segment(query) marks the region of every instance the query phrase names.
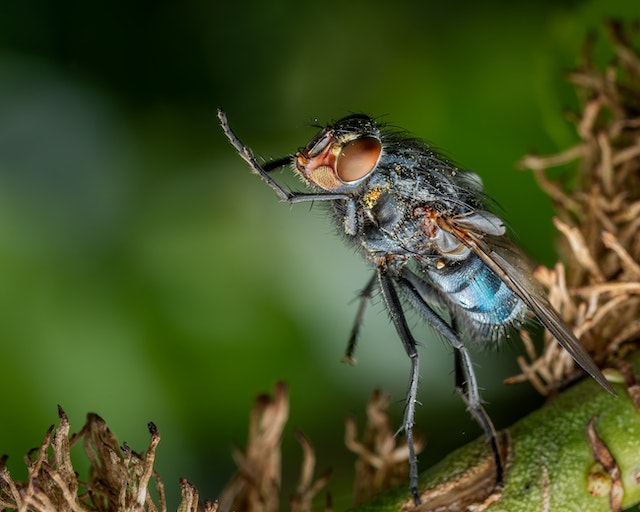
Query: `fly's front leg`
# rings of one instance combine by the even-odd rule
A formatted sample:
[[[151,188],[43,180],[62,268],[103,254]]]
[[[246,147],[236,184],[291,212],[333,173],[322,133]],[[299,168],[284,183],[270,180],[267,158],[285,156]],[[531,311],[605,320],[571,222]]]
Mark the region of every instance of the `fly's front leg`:
[[[225,112],[219,109],[218,114],[222,129],[230,142],[239,154],[249,165],[252,171],[263,179],[278,196],[281,200],[291,204],[308,201],[327,201],[343,199],[352,199],[348,194],[332,193],[302,193],[287,191],[272,178],[267,172],[286,163],[286,159],[281,159],[276,161],[265,170],[256,159],[251,149],[243,144],[230,128]]]
[[[417,343],[410,331],[399,299],[393,283],[397,278],[389,276],[385,268],[381,266],[377,270],[378,282],[390,316],[411,361],[411,372],[409,389],[407,395],[403,425],[403,429],[406,435],[409,453],[410,475],[410,489],[416,506],[421,502],[418,492],[418,472],[417,457],[414,444],[413,431],[419,374]]]
[[[355,350],[363,322],[365,310],[377,283],[377,274],[374,273],[365,286],[360,292],[359,297],[359,305],[350,335],[346,352],[343,361],[354,365],[356,361],[354,357]]]

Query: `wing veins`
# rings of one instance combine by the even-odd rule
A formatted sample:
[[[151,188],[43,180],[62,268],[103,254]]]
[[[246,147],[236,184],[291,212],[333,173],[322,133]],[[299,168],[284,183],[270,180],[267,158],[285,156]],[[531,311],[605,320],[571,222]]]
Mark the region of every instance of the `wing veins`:
[[[611,394],[616,394],[611,385],[606,379],[591,357],[571,331],[561,319],[556,311],[544,297],[536,297],[529,283],[524,283],[516,277],[518,272],[508,272],[513,267],[504,257],[489,248],[478,235],[470,231],[458,227],[453,220],[438,216],[438,226],[453,235],[476,255],[506,284],[508,288],[524,302],[558,342],[585,371],[601,386]]]

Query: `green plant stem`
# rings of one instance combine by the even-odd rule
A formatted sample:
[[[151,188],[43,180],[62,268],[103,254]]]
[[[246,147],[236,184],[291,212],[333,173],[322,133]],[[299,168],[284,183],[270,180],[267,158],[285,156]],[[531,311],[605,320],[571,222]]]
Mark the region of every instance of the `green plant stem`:
[[[606,512],[625,509],[640,502],[640,411],[633,402],[626,383],[613,384],[618,396],[611,396],[590,379],[584,379],[501,433],[507,458],[507,465],[503,489],[496,491],[494,487],[495,479],[491,456],[485,439],[481,438],[453,452],[437,464],[421,474],[420,481],[423,503],[415,509],[423,512],[439,510],[465,510],[469,503],[475,503],[479,510],[490,512],[567,511]],[[371,502],[355,508],[353,512],[410,510],[411,506],[406,488],[381,495]],[[586,432],[591,421],[592,431],[608,450],[619,470],[620,478],[612,477],[606,463],[599,463],[594,454],[594,441]],[[630,360],[637,376],[640,366],[640,353],[636,353]]]

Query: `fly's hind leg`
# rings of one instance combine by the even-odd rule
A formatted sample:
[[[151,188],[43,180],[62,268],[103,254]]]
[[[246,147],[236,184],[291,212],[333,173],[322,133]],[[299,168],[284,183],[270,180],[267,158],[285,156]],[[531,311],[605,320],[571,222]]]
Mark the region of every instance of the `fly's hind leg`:
[[[483,430],[490,444],[494,456],[496,472],[496,485],[502,485],[504,474],[503,464],[498,442],[496,430],[490,417],[482,405],[482,401],[471,359],[466,347],[461,343],[457,346],[453,345],[454,351],[454,358],[455,380],[456,389],[467,406],[469,412]],[[453,327],[456,331],[457,323],[453,321]]]
[[[454,350],[455,360],[455,366],[456,386],[468,409],[471,414],[485,432],[494,453],[496,470],[496,484],[501,486],[503,479],[503,464],[498,444],[496,432],[492,421],[483,407],[477,380],[469,352],[460,338],[455,319],[452,326],[445,322],[432,308],[425,300],[422,292],[429,289],[420,276],[405,267],[397,279],[397,284],[418,313],[441,335],[448,341]]]

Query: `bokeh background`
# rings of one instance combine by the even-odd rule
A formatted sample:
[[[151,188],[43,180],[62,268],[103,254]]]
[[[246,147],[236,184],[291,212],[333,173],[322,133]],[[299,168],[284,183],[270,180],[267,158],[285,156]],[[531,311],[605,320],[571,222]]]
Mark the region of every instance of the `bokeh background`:
[[[353,411],[362,422],[365,403],[376,386],[393,395],[392,418],[400,426],[409,365],[379,301],[369,309],[355,368],[340,363],[357,304],[354,299],[370,272],[343,244],[319,208],[283,205],[234,153],[218,127],[215,110],[224,107],[236,132],[264,158],[281,157],[304,145],[316,131],[309,127],[357,111],[379,116],[432,142],[461,164],[482,174],[488,192],[501,204],[522,245],[538,262],[554,263],[551,203],[537,188],[531,175],[516,169],[516,161],[529,151],[554,152],[576,139],[562,112],[577,105],[572,89],[561,76],[575,65],[586,33],[613,15],[627,19],[639,13],[636,1],[421,2],[417,1],[291,2],[157,2],[2,0],[0,4],[0,325],[3,392],[0,410],[0,453],[9,454],[8,467],[17,478],[25,474],[21,457],[41,440],[61,404],[78,430],[90,410],[104,417],[121,442],[143,451],[148,443],[147,422],[153,419],[162,434],[156,467],[166,483],[170,508],[178,504],[180,475],[197,485],[203,497],[214,499],[234,472],[230,449],[244,444],[252,398],[282,379],[290,386],[291,418],[284,437],[284,494],[294,487],[301,453],[292,436],[295,428],[304,431],[318,450],[318,469],[334,468],[330,489],[337,511],[349,505],[353,458],[343,447],[343,419]],[[418,429],[429,441],[420,463],[425,466],[480,433],[452,389],[451,353],[413,316],[417,334],[423,342]],[[497,351],[477,352],[478,373],[490,411],[499,427],[508,425],[540,401],[528,385],[506,387],[501,380],[517,372],[518,339]],[[301,185],[286,172],[276,176],[292,186]]]

